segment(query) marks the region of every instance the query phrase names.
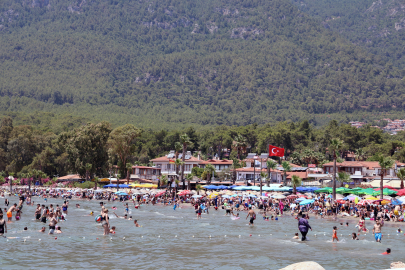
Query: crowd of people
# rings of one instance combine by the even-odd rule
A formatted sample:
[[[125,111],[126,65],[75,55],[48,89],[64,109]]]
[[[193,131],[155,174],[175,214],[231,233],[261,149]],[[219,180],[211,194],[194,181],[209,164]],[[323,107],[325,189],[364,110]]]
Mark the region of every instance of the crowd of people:
[[[100,200],[100,213],[91,211],[90,216],[99,216],[97,220],[103,228],[103,235],[115,234],[115,227],[110,224],[110,212],[104,205],[103,201],[121,203],[126,215],[120,216],[112,211],[116,218],[122,218],[128,220],[133,220],[128,214],[131,207],[138,209],[144,205],[162,205],[170,207],[175,211],[184,204],[188,204],[194,207],[197,220],[201,218],[202,213],[208,214],[212,211],[224,211],[225,215],[235,220],[240,218],[240,212],[245,212],[250,226],[254,226],[257,216],[262,216],[264,221],[277,220],[284,215],[292,215],[298,222],[298,229],[301,234],[301,241],[307,240],[307,232],[312,229],[309,223],[310,217],[323,218],[338,222],[337,218],[346,217],[358,218],[357,229],[352,235],[352,240],[358,240],[358,234],[370,232],[366,225],[366,219],[374,222],[372,231],[377,242],[382,242],[382,230],[385,222],[404,222],[405,205],[384,204],[380,203],[361,205],[349,200],[345,201],[335,201],[326,194],[312,194],[312,201],[303,205],[297,200],[297,196],[288,196],[283,199],[268,197],[257,197],[251,194],[241,193],[231,197],[218,195],[192,196],[192,194],[180,196],[167,192],[156,194],[156,190],[142,194],[138,192],[135,194],[117,195],[115,190],[105,190],[101,192],[90,190],[74,192],[62,189],[54,190],[48,190],[39,188],[29,191],[24,188],[14,189],[12,194],[5,189],[0,190],[0,197],[4,198],[5,209],[0,209],[0,235],[7,235],[7,222],[15,221],[21,220],[24,205],[35,206],[34,216],[36,221],[49,225],[48,234],[62,233],[62,229],[59,225],[65,218],[68,213],[69,201],[74,200]],[[332,227],[332,242],[339,241],[336,225]],[[10,205],[9,199],[13,196],[18,196],[20,202]],[[47,204],[48,198],[60,199],[60,204]],[[43,204],[33,202],[35,197],[46,203]],[[138,220],[134,220],[134,227],[140,227]],[[299,239],[297,232],[292,239]],[[74,206],[80,209],[80,201]],[[45,233],[45,226],[40,231]],[[118,209],[114,206],[112,210]],[[3,218],[7,216],[7,221]]]

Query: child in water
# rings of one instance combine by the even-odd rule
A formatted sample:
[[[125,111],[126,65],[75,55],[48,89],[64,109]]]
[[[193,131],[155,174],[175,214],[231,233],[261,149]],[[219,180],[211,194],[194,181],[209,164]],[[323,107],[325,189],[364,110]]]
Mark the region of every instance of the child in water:
[[[297,233],[294,234],[296,235],[292,238],[295,239],[299,239],[299,234]]]
[[[387,248],[386,252],[382,253],[382,255],[389,255],[391,253],[391,249],[389,248]]]
[[[359,240],[357,234],[356,233],[352,233],[352,240]]]
[[[110,230],[111,235],[112,234],[115,234],[116,227],[114,226],[112,226]]]
[[[335,238],[338,242],[339,240],[337,236],[337,228],[335,225],[333,228],[333,231],[332,242],[334,242]]]

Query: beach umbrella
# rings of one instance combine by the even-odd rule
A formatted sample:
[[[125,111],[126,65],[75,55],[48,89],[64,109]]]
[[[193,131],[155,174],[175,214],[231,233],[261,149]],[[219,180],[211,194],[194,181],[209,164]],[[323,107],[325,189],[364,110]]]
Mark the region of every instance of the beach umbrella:
[[[333,189],[329,187],[324,187],[326,188],[321,188],[314,191],[314,192],[319,193],[331,193]]]
[[[276,194],[272,196],[273,198],[278,199],[284,199],[287,197],[281,194]]]
[[[251,186],[250,189],[255,191],[259,191],[260,189],[260,187],[255,186]]]
[[[372,196],[366,196],[365,199],[368,200],[378,200],[378,199]]]
[[[192,198],[197,199],[203,197],[202,195],[193,195]]]
[[[297,202],[299,202],[307,200],[306,198],[300,198],[296,199]]]
[[[315,202],[315,200],[311,199],[306,199],[308,200],[304,200],[299,203],[301,205],[306,205],[311,204]]]
[[[221,197],[227,199],[230,198],[232,197],[229,195],[224,195]]]
[[[362,206],[372,203],[370,202],[374,202],[371,200],[362,200],[358,202],[358,205],[362,205]]]
[[[399,190],[398,190],[396,195],[399,196],[404,196],[405,194],[405,189],[401,189]]]
[[[287,195],[287,199],[293,199],[298,198],[298,196],[293,194],[288,196]]]
[[[119,188],[127,188],[130,187],[126,184],[119,184]]]
[[[392,186],[388,185],[384,185],[383,188],[394,189]]]
[[[217,186],[218,189],[228,189],[228,186],[222,185]]]
[[[155,196],[158,197],[164,194],[165,194],[166,190],[162,190],[158,192],[158,194],[157,192]]]
[[[249,188],[245,186],[237,186],[239,187],[234,187],[233,190],[238,190],[243,191],[241,190],[246,190]]]

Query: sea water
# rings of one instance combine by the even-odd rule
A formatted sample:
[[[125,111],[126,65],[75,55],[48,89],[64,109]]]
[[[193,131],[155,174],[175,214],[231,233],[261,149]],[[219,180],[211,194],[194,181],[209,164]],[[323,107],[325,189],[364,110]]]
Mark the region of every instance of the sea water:
[[[335,221],[311,217],[309,222],[313,230],[308,233],[308,241],[303,242],[291,239],[298,230],[296,220],[288,214],[280,217],[278,221],[264,221],[258,214],[254,226],[248,226],[247,212],[240,212],[240,219],[235,220],[225,214],[225,210],[211,208],[208,214],[202,214],[202,219],[198,220],[192,207],[185,205],[175,210],[170,206],[154,205],[143,205],[137,210],[129,202],[132,217],[143,227],[137,229],[132,221],[116,218],[112,211],[123,217],[126,210],[122,202],[105,202],[111,218],[110,226],[116,226],[116,235],[103,236],[102,226],[95,222],[95,217],[100,211],[99,201],[78,201],[72,200],[65,220],[58,223],[62,228],[63,234],[48,235],[48,225],[34,220],[35,206],[24,205],[22,219],[8,224],[7,238],[0,237],[1,252],[0,263],[2,269],[19,269],[26,267],[33,269],[124,269],[128,268],[143,269],[279,269],[293,263],[305,261],[316,261],[326,269],[388,269],[391,262],[404,260],[405,248],[403,244],[405,238],[404,233],[396,234],[397,227],[405,228],[402,223],[384,225],[382,244],[376,243],[371,232],[373,223],[368,220],[366,224],[370,231],[367,235],[360,234],[358,241],[351,240],[351,232],[357,232],[355,220],[349,220],[349,227],[345,226],[346,219]],[[33,198],[34,203],[60,205],[64,204],[62,199],[48,199],[47,203],[43,199]],[[338,226],[337,236],[342,241],[331,243],[333,226]],[[381,255],[389,247],[393,253],[388,256]],[[47,227],[46,233],[37,232],[43,226]],[[0,198],[0,206],[4,208],[4,198]],[[17,202],[17,197],[11,197],[11,203]],[[94,211],[94,216],[89,216],[90,211]],[[23,227],[28,227],[28,231],[23,231]],[[80,208],[75,207],[76,203],[80,204]],[[113,205],[119,209],[113,210]],[[339,223],[344,221],[344,227]]]

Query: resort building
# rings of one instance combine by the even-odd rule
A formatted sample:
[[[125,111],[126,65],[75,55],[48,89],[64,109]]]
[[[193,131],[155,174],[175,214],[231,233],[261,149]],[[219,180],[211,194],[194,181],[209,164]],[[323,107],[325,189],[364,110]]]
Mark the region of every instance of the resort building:
[[[175,156],[175,152],[173,151],[169,151],[171,152],[167,155],[162,157],[156,158],[151,160],[156,168],[159,168],[162,175],[175,175],[176,173],[176,167],[174,163],[176,158]],[[202,161],[198,156],[197,158],[192,156],[190,151],[187,151],[185,156],[184,173],[185,175],[190,174],[193,167],[198,167],[200,162],[202,162]],[[179,154],[177,158],[182,159],[182,154]],[[181,169],[179,169],[180,173]]]

